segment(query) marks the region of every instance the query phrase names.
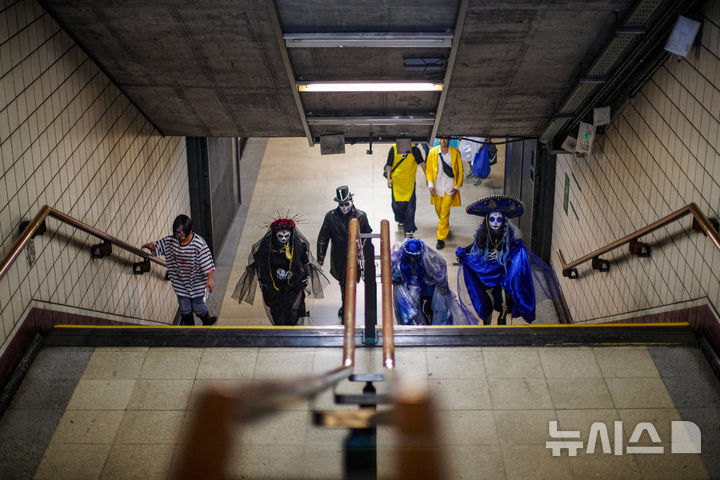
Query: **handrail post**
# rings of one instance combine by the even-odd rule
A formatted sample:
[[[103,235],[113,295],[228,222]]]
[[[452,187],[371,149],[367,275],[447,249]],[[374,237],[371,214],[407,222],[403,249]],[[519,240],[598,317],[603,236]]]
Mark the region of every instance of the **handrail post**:
[[[364,345],[376,345],[378,340],[376,331],[377,319],[377,287],[375,263],[375,249],[371,238],[367,238],[361,243],[364,259],[363,279],[364,285],[365,298],[364,302],[365,308],[365,325],[363,341]]]
[[[358,250],[359,224],[357,218],[350,219],[349,228],[345,290],[345,301],[343,318],[344,328],[343,361],[343,366],[352,366],[354,362],[355,332],[356,304],[357,275],[358,269]]]
[[[383,363],[386,368],[393,369],[395,365],[394,352],[394,327],[393,323],[391,266],[390,249],[389,221],[385,219],[381,221],[381,276],[382,298],[382,315],[383,355]]]
[[[10,252],[5,258],[0,266],[0,279],[4,276],[9,268],[14,262],[33,234],[43,222],[52,208],[46,205],[40,211],[24,230],[20,238]]]
[[[200,478],[211,480],[223,480],[228,478],[227,465],[234,439],[236,435],[235,412],[242,409],[240,404],[242,400],[215,389],[210,388],[200,394],[195,412],[181,448],[183,453],[178,457],[172,469],[170,479],[175,480],[192,480]]]
[[[441,449],[436,415],[437,411],[425,385],[407,384],[399,386],[396,396],[394,415],[399,437],[396,448],[397,452],[397,480],[432,479],[439,479],[446,478],[442,461]]]

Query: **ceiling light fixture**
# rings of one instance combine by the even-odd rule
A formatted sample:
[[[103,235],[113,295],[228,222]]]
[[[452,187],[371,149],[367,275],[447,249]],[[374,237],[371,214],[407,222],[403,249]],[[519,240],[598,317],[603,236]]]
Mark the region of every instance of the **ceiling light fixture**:
[[[318,126],[361,125],[402,125],[429,126],[433,125],[435,119],[435,115],[425,115],[403,116],[352,116],[330,117],[317,117],[307,116],[308,125]]]
[[[440,91],[444,88],[442,83],[422,82],[309,82],[305,83],[298,83],[298,90],[301,92],[384,92],[407,91]]]
[[[284,34],[283,38],[287,48],[337,48],[350,47],[385,48],[452,48],[453,33],[401,33],[389,32],[387,33],[310,33]]]

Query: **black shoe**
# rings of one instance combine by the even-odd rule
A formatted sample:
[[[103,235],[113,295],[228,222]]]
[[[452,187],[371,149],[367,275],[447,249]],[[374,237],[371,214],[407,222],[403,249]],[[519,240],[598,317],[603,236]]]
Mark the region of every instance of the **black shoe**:
[[[343,317],[344,313],[344,307],[341,307],[338,311],[338,317]]]
[[[217,317],[215,316],[211,316],[209,313],[204,316],[200,317],[201,321],[204,326],[210,326],[214,325],[217,321]]]
[[[195,325],[195,323],[194,318],[192,313],[188,314],[181,314],[180,321],[180,325],[185,326],[191,326]]]
[[[435,248],[439,250],[444,248],[445,244],[446,243],[442,240],[438,240]]]

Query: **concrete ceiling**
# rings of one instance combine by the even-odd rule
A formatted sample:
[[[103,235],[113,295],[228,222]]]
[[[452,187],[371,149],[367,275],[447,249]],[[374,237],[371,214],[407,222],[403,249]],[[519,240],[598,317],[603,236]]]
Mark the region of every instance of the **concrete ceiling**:
[[[163,134],[169,135],[258,137],[304,136],[312,143],[323,134],[344,134],[347,139],[407,136],[426,139],[434,133],[445,135],[506,136],[540,136],[585,72],[616,35],[616,27],[642,4],[658,6],[664,2],[617,0],[356,0],[349,2],[310,0],[173,0],[41,0],[41,4],[49,11]],[[339,32],[454,33],[453,48],[285,48],[282,34]],[[410,80],[448,81],[443,92],[345,93],[298,93],[295,81]],[[445,67],[437,71],[409,70],[403,66],[407,58],[440,58]],[[385,124],[383,117],[425,117],[425,124]],[[382,117],[368,122],[357,121],[356,117]]]

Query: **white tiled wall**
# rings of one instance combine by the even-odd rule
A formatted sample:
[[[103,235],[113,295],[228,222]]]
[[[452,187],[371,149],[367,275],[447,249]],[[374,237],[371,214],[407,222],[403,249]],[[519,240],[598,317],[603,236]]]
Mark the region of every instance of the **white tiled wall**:
[[[162,137],[144,117],[38,4],[32,0],[2,3],[0,10],[0,252],[3,259],[17,241],[19,221],[32,219],[46,204],[131,244],[139,245],[167,234],[175,214],[189,212],[185,139],[181,137]],[[6,340],[32,299],[124,316],[165,323],[172,320],[177,305],[172,290],[162,277],[164,270],[156,266],[151,275],[134,276],[130,264],[139,259],[114,247],[115,256],[99,260],[91,260],[88,245],[100,242],[53,219],[47,219],[47,234],[35,238],[36,263],[31,266],[23,253],[0,282],[0,345]]]
[[[695,45],[687,58],[673,56],[663,64],[641,90],[618,111],[613,113],[613,120],[605,134],[596,139],[592,154],[583,158],[567,155],[558,155],[553,232],[554,250],[561,249],[568,263],[639,229],[692,202],[708,217],[720,217],[720,2],[710,1],[705,5],[701,31]],[[560,279],[574,320],[580,322],[695,299],[706,299],[720,309],[720,253],[708,238],[691,230],[691,218],[687,217],[640,240],[653,245],[652,258],[639,258],[629,254],[626,247],[605,255],[612,260],[610,273],[593,272],[589,263],[579,266],[580,280]],[[567,215],[563,208],[565,174],[570,178],[570,204]],[[553,258],[554,268],[560,273],[558,258]]]

